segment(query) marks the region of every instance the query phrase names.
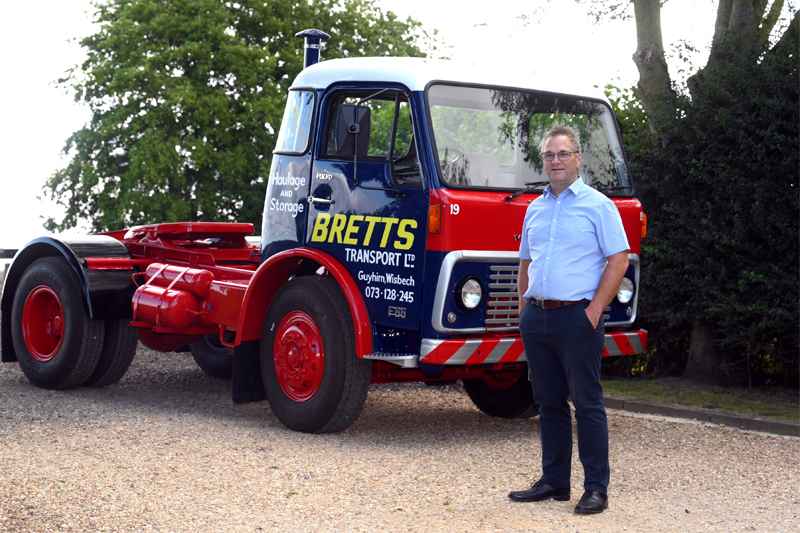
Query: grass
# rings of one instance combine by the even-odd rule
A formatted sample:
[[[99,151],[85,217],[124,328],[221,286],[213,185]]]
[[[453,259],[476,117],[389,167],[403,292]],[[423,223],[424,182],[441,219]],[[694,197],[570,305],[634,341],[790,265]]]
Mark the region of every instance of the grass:
[[[678,378],[667,378],[652,380],[620,379],[608,379],[601,381],[605,394],[658,401],[662,402],[714,409],[735,413],[800,421],[800,396],[797,391],[777,388],[731,388],[704,386]]]

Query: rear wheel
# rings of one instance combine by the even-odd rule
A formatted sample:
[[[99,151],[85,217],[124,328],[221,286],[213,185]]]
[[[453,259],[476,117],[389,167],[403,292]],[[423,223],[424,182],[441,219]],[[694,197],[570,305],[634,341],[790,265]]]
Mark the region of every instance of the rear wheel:
[[[358,418],[365,402],[370,380],[371,362],[356,357],[354,331],[351,314],[347,301],[335,280],[329,277],[309,276],[292,279],[279,290],[269,307],[261,334],[261,371],[268,398],[277,417],[290,429],[310,433],[326,433],[344,430]]]
[[[528,418],[538,415],[539,407],[534,401],[531,385],[527,378],[527,373],[523,371],[512,371],[509,372],[488,373],[479,378],[464,379],[463,383],[468,396],[479,409],[488,415],[503,418]]]
[[[92,374],[83,385],[94,387],[102,387],[116,383],[123,377],[130,365],[135,355],[138,342],[139,329],[129,326],[130,319],[109,319],[104,321],[105,325],[103,348],[97,366]]]
[[[233,358],[229,348],[222,345],[217,334],[209,334],[204,336],[199,340],[189,345],[193,358],[201,369],[210,376],[219,379],[231,380],[233,373]]]
[[[13,345],[22,371],[35,386],[50,389],[64,389],[80,386],[92,375],[96,367],[103,347],[104,333],[104,321],[90,318],[84,309],[81,283],[77,276],[65,259],[58,257],[44,257],[33,262],[23,274],[14,297],[11,320]]]

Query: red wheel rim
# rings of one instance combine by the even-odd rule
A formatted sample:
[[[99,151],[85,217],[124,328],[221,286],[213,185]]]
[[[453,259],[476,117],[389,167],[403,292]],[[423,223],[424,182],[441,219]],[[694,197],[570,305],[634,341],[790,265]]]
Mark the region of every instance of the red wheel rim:
[[[25,345],[32,357],[39,362],[48,362],[58,353],[62,343],[65,329],[64,314],[60,300],[56,293],[49,287],[42,285],[33,289],[27,297],[23,307],[22,320],[22,328]]]
[[[293,311],[284,318],[278,328],[274,345],[274,364],[278,381],[285,394],[294,401],[301,402],[308,400],[316,393],[320,386],[324,370],[324,349],[321,334],[313,319],[306,313],[299,311]]]
[[[515,371],[517,372],[510,372],[486,374],[482,376],[483,381],[492,388],[498,390],[503,390],[512,387],[518,380],[523,372]]]

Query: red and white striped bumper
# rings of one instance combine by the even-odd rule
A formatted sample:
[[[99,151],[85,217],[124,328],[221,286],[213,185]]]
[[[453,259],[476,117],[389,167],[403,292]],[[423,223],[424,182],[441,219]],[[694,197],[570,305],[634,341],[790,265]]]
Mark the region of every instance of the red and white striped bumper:
[[[606,333],[605,339],[603,356],[608,356],[631,355],[641,353],[645,351],[647,342],[647,330],[638,330],[640,331],[613,333]]]
[[[471,338],[442,340],[438,339],[422,339],[420,361],[431,364],[458,365],[487,364],[522,362],[528,361],[520,337],[494,337],[480,338]],[[605,338],[603,356],[631,355],[643,352],[646,348],[647,338],[647,331],[640,330],[631,332],[606,333]]]

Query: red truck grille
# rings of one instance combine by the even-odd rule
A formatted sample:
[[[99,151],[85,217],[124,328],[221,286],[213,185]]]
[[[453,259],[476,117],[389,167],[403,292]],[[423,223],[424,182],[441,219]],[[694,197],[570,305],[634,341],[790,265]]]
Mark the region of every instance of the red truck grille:
[[[491,265],[491,271],[486,316],[484,323],[487,328],[491,330],[502,331],[517,330],[519,325],[518,305],[519,297],[517,289],[518,265]]]

